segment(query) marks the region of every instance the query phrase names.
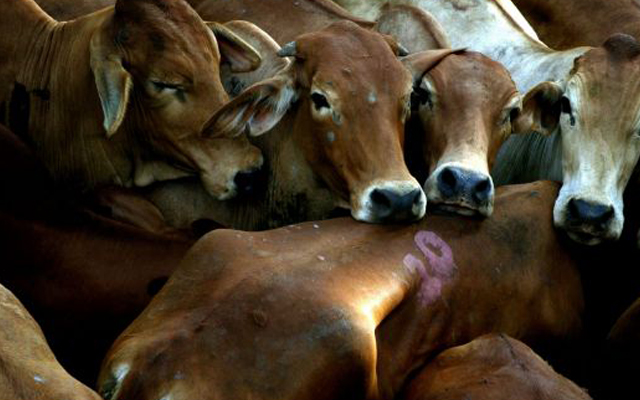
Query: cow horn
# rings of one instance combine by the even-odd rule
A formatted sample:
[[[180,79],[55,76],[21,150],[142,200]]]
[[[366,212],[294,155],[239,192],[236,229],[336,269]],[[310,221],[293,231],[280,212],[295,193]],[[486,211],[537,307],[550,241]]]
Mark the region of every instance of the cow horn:
[[[278,56],[283,57],[289,57],[296,56],[296,51],[297,53],[296,47],[296,43],[297,42],[293,41],[284,45],[277,53]]]
[[[409,55],[410,53],[408,49],[400,44],[401,43],[397,43],[397,50],[398,56],[403,57]]]

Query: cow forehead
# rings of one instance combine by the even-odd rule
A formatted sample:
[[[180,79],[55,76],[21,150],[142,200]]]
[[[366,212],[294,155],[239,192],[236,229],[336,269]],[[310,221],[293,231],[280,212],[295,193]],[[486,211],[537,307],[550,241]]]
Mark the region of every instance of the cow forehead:
[[[429,73],[437,90],[440,89],[437,94],[438,98],[452,97],[454,101],[463,101],[467,104],[472,103],[482,104],[486,106],[493,106],[497,109],[502,109],[506,101],[518,92],[507,70],[500,64],[479,53],[469,51],[458,54],[451,54],[432,69]]]
[[[196,13],[184,2],[173,1],[168,3],[161,2],[124,2],[132,5],[116,8],[116,42],[131,54],[132,61],[138,60],[142,64],[153,62],[178,63],[177,67],[190,68],[211,68],[219,64],[220,56],[213,34]]]
[[[335,23],[324,30],[301,36],[296,42],[299,56],[303,61],[305,71],[318,82],[330,83],[337,91],[355,94],[364,90],[368,92],[375,89],[381,96],[385,93],[394,94],[407,91],[411,80],[409,73],[392,50],[389,44],[381,34],[362,28],[351,22]]]
[[[631,123],[635,123],[640,104],[640,56],[627,57],[614,54],[608,49],[601,47],[591,50],[576,60],[567,88],[568,92],[578,87],[582,100],[580,105],[584,111],[581,116],[584,119],[596,119],[603,122],[614,118],[618,119],[622,118]]]

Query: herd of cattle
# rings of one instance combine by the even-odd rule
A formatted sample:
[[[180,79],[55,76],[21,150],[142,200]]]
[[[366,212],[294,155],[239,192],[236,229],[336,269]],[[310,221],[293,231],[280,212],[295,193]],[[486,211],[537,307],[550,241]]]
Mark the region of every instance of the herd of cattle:
[[[211,0],[0,0],[0,313],[0,400],[371,399],[444,400],[602,400],[637,397],[637,361],[640,356],[640,165],[640,2],[623,0]]]

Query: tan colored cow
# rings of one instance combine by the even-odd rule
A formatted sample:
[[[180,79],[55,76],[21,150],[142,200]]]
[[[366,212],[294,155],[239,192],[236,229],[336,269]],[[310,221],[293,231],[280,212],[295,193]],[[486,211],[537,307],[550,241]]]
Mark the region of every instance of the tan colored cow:
[[[480,337],[464,345],[451,348],[443,352],[430,362],[411,382],[403,399],[408,400],[543,400],[549,399],[560,400],[590,400],[591,397],[574,383],[554,371],[552,367],[536,354],[524,343],[502,334],[488,334]]]
[[[391,0],[390,4],[409,4],[430,12],[443,25],[455,47],[464,47],[481,52],[501,63],[509,70],[519,90],[526,94],[523,112],[529,118],[523,118],[519,131],[532,131],[548,136],[532,135],[512,137],[499,152],[492,174],[498,184],[523,182],[541,179],[563,180],[563,185],[554,212],[554,223],[580,243],[591,245],[619,238],[624,222],[623,192],[640,155],[640,142],[637,138],[640,125],[640,44],[630,36],[615,35],[598,48],[580,47],[557,52],[540,41],[510,0]],[[379,13],[386,1],[338,0],[340,4],[361,17],[372,18]]]
[[[197,242],[163,288],[137,320],[118,339],[105,359],[98,386],[106,400],[208,399],[392,399],[406,383],[408,376],[443,349],[464,343],[486,332],[503,332],[528,342],[567,337],[579,329],[583,302],[581,284],[573,256],[559,244],[557,231],[552,226],[551,211],[559,186],[545,182],[498,189],[493,217],[483,220],[430,216],[415,224],[404,226],[363,225],[346,218],[300,224],[263,232],[216,230]]]
[[[0,284],[0,352],[0,399],[7,400],[46,400],[57,399],[80,400],[100,400],[98,395],[68,374],[58,362],[49,347],[40,327],[16,297],[8,290]]]
[[[251,70],[261,61],[256,51],[227,29],[216,23],[206,25],[185,1],[121,0],[111,7],[67,23],[59,23],[49,17],[31,0],[2,0],[0,50],[3,56],[0,62],[0,101],[5,101],[4,121],[33,146],[57,182],[85,190],[107,182],[125,186],[145,186],[153,182],[191,175],[199,176],[208,193],[219,199],[231,198],[237,191],[236,176],[257,170],[263,162],[260,152],[243,137],[224,136],[212,131],[203,134],[203,127],[214,111],[228,100],[219,77],[219,62],[230,63],[232,70]]]
[[[637,0],[567,0],[563,1],[547,0],[513,0],[513,2],[535,29],[536,32],[544,42],[554,48],[563,49],[582,45],[599,46],[610,36],[617,33],[625,33],[640,39],[640,5]]]

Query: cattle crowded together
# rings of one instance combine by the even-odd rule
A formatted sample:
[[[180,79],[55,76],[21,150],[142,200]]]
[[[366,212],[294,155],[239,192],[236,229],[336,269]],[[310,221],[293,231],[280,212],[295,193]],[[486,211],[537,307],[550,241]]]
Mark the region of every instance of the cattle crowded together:
[[[636,381],[640,337],[640,165],[640,2],[633,0],[4,0],[0,4],[0,400],[351,400],[614,400],[640,397]]]

